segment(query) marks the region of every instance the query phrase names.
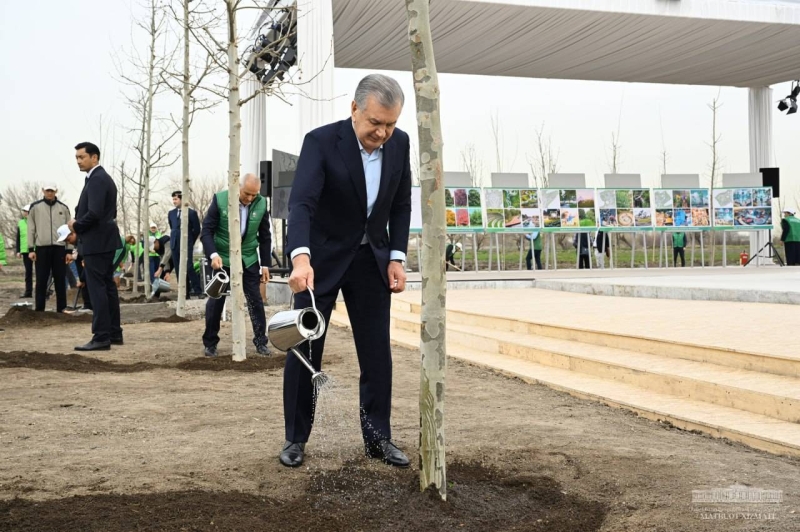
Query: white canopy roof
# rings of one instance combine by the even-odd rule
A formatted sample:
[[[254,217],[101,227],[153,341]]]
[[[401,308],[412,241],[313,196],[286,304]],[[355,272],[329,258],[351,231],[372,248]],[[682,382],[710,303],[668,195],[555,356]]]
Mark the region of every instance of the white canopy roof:
[[[431,0],[431,20],[438,72],[502,76],[752,87],[768,86],[800,77],[800,2],[760,0],[503,0]],[[389,70],[410,70],[405,4],[402,0],[333,0],[335,67]]]

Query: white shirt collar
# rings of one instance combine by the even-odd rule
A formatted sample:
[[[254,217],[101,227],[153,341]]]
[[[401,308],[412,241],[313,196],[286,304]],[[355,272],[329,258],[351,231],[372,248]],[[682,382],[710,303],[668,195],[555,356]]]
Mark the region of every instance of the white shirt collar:
[[[88,172],[87,173],[86,177],[87,179],[90,178],[94,170],[100,166],[99,164],[94,167]]]

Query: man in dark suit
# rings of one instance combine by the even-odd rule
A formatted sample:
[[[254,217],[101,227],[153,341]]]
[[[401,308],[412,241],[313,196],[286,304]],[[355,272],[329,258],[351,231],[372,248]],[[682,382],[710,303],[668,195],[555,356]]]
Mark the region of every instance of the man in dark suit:
[[[188,256],[181,263],[180,250],[182,195],[182,191],[173,191],[172,196],[172,201],[175,208],[168,213],[168,222],[171,230],[170,235],[170,244],[176,277],[176,284],[180,268],[185,264],[187,268],[186,294],[188,299],[189,295],[201,296],[202,290],[199,277],[193,266],[193,248],[200,234],[200,224],[197,212],[193,208],[188,208],[189,229],[188,240]]]
[[[295,308],[310,307],[311,301],[307,288],[314,289],[317,307],[328,321],[339,290],[343,293],[352,327],[361,372],[360,385],[361,426],[367,456],[401,468],[409,465],[408,457],[391,442],[390,414],[391,409],[392,367],[389,331],[391,295],[405,289],[405,257],[410,226],[411,196],[410,152],[408,135],[395,127],[405,99],[397,82],[388,76],[373,74],[364,78],[357,87],[349,118],[314,130],[306,135],[298,163],[289,203],[288,252],[294,266],[288,283],[295,294]],[[295,467],[303,464],[305,447],[311,431],[314,413],[313,389],[307,369],[294,357],[287,357],[284,375],[284,406],[286,441],[279,457],[284,466]],[[325,337],[313,343],[311,362],[319,370],[321,366]],[[309,347],[305,342],[300,350],[308,357]]]
[[[116,224],[117,206],[117,188],[112,179],[99,164],[100,150],[95,144],[83,142],[76,146],[76,159],[80,170],[87,173],[84,186],[76,210],[75,219],[69,222],[69,229],[77,234],[78,253],[83,257],[86,282],[93,308],[92,327],[93,338],[89,343],[74,348],[79,351],[108,350],[111,344],[123,344],[118,292],[114,279],[114,259],[115,253],[120,244],[119,230]]]
[[[241,254],[243,266],[243,288],[254,332],[254,342],[258,354],[266,356],[270,354],[266,332],[266,319],[260,289],[260,283],[268,283],[271,245],[270,221],[265,198],[260,195],[261,180],[255,174],[246,174],[240,182],[239,205],[242,241],[241,246]],[[214,270],[224,269],[230,276],[230,241],[228,207],[228,191],[224,190],[215,194],[204,219],[201,236],[204,251]],[[203,335],[204,355],[211,357],[217,356],[217,345],[219,341],[220,322],[225,302],[225,296],[218,299],[209,298],[206,304],[206,327]]]

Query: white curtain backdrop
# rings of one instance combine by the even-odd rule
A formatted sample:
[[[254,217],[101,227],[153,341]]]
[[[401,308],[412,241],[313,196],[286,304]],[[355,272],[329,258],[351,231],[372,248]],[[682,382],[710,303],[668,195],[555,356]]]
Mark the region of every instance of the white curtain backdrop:
[[[749,121],[749,137],[750,173],[758,173],[760,168],[772,167],[772,89],[768,87],[755,87],[749,89],[748,109]],[[751,235],[750,246],[751,256],[759,250],[769,239],[769,231],[760,231]],[[762,256],[755,260],[760,264],[767,264],[771,262]],[[773,202],[773,220],[777,221],[775,217],[780,216],[775,207],[777,202]]]
[[[311,130],[341,118],[334,116],[334,70],[332,0],[298,0],[298,42],[299,90],[307,96],[301,96],[299,105],[300,125],[300,141]]]

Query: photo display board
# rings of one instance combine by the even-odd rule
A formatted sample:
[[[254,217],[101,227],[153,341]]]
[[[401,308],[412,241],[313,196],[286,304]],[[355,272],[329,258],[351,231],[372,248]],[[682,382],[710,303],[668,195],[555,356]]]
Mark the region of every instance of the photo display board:
[[[420,233],[422,229],[421,197],[421,187],[417,186],[411,186],[411,210],[410,229],[410,233]]]
[[[486,229],[490,232],[523,232],[535,230],[541,227],[541,209],[539,203],[539,194],[537,189],[525,189],[487,188],[484,192],[485,196],[486,216]]]
[[[629,189],[613,188],[615,189],[597,189],[597,198],[600,226],[604,228],[617,228],[621,230],[634,230],[638,228],[651,228],[653,224],[653,213],[650,190],[641,188]]]
[[[733,227],[772,228],[772,187],[747,187],[745,188],[721,188],[713,190],[714,227]]]
[[[445,188],[446,226],[447,233],[458,232],[469,232],[482,231],[484,226],[483,219],[483,203],[482,192],[480,188],[449,188]]]
[[[652,203],[655,209],[655,227],[660,228],[680,227],[697,228],[711,227],[709,189],[691,188],[693,189],[653,189],[652,198]]]
[[[590,230],[598,228],[595,206],[596,202],[595,189],[540,189],[540,202],[542,214],[543,226],[545,230],[559,231],[560,230],[573,232],[582,229]]]

